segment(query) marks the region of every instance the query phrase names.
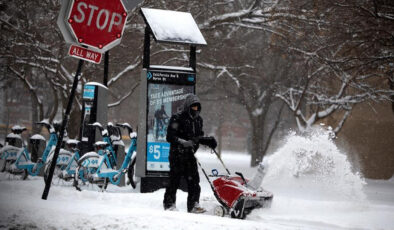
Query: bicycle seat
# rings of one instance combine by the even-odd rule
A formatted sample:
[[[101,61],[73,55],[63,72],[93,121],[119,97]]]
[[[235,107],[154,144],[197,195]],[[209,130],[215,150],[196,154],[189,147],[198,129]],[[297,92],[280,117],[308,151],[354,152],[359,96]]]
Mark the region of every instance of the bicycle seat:
[[[97,141],[94,145],[95,148],[100,149],[104,149],[110,145],[106,142],[102,141]]]
[[[104,129],[101,124],[102,123],[96,122],[92,124],[88,124],[88,126],[93,127],[99,128],[99,130],[103,130]]]
[[[22,132],[27,130],[26,127],[17,125],[14,125],[11,129],[12,132],[16,134],[21,134]]]
[[[68,148],[73,149],[77,149],[80,142],[80,141],[74,139],[70,139],[66,141],[66,144]]]

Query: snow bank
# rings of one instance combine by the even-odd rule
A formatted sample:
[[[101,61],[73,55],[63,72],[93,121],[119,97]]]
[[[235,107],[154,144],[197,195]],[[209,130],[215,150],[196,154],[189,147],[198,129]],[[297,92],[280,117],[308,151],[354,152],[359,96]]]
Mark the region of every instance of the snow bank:
[[[364,200],[365,196],[363,189],[365,182],[359,172],[353,172],[350,164],[345,153],[340,151],[330,137],[331,132],[320,129],[311,130],[308,134],[301,136],[293,132],[288,135],[286,143],[277,151],[273,154],[265,158],[263,164],[267,167],[267,172],[263,184],[267,187],[272,188],[273,192],[284,191],[288,193],[307,195],[311,198],[315,198],[321,200],[343,199],[344,200]]]

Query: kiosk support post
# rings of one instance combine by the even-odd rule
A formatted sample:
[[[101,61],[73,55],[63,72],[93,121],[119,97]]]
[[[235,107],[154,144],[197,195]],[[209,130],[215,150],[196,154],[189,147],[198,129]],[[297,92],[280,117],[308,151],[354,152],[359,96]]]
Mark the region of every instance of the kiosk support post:
[[[49,192],[53,176],[54,171],[59,153],[63,140],[65,129],[67,125],[69,118],[75,94],[76,89],[78,85],[78,78],[81,72],[84,61],[80,60],[78,64],[77,70],[75,74],[71,91],[70,95],[66,109],[63,119],[62,124],[60,131],[58,140],[56,146],[52,162],[50,166],[50,169],[48,177],[45,183],[45,187],[42,195],[42,199],[45,200],[47,199]]]
[[[149,27],[147,25],[145,28],[144,41],[144,45],[143,62],[143,68],[149,68],[150,62],[150,34],[151,32]]]
[[[194,72],[196,69],[196,47],[195,45],[191,45],[190,48],[189,66],[192,68],[193,68]]]

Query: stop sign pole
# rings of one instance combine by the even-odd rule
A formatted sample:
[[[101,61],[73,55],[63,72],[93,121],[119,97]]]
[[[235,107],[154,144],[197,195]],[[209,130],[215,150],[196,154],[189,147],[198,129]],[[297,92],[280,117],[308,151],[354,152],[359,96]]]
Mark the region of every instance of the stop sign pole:
[[[77,70],[75,74],[71,91],[66,110],[63,119],[60,131],[58,140],[56,146],[52,162],[50,166],[49,173],[47,180],[45,182],[45,187],[42,195],[42,199],[45,200],[47,199],[49,193],[50,187],[52,180],[54,171],[59,153],[63,140],[65,129],[67,125],[69,119],[75,93],[76,89],[78,85],[78,78],[82,70],[82,67],[84,63],[84,60],[79,60]]]

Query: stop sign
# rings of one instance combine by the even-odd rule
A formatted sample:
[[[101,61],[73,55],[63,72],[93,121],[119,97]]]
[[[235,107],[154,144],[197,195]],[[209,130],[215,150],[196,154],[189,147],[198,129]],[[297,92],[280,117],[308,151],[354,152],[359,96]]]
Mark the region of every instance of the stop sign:
[[[121,0],[72,0],[70,6],[68,16],[66,19],[72,34],[77,42],[82,45],[86,45],[96,49],[102,52],[104,52],[119,44],[123,33],[127,16],[126,10]]]

